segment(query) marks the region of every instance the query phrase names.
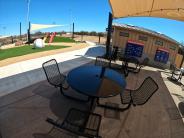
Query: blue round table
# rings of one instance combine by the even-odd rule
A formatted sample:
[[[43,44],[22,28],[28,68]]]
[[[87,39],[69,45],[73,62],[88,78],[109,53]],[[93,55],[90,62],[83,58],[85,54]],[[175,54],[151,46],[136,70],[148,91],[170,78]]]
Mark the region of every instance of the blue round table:
[[[67,81],[71,88],[82,94],[89,96],[92,99],[106,98],[110,97],[115,96],[123,92],[126,86],[126,82],[124,76],[116,71],[108,68],[106,68],[99,66],[80,66],[71,70],[67,76]]]

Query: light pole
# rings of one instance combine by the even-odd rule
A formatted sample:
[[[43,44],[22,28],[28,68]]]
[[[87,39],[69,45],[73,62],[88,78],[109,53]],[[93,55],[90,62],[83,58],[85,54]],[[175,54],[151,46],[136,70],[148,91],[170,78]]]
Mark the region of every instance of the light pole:
[[[28,26],[26,27],[28,28],[27,31],[27,40],[29,44],[30,41],[30,25],[29,18],[30,4],[31,0],[27,0],[27,17],[26,22]]]
[[[30,5],[31,0],[27,0],[27,15],[26,20],[28,27],[29,25],[28,26],[29,23],[29,17]]]

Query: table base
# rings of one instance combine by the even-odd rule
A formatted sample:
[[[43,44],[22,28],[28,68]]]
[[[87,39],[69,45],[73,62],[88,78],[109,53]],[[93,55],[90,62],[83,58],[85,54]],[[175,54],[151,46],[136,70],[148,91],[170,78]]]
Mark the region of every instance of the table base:
[[[131,104],[128,104],[127,107],[123,108],[118,107],[114,107],[103,104],[102,105],[99,101],[99,99],[97,99],[97,106],[104,108],[110,109],[113,110],[121,111],[122,112],[130,108]]]

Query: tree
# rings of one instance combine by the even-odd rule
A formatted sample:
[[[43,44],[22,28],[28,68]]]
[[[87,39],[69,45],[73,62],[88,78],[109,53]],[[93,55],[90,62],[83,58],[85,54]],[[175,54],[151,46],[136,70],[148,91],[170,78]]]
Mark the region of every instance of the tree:
[[[96,36],[97,35],[96,31],[92,31],[88,34],[92,36]]]
[[[104,35],[104,33],[103,32],[100,32],[99,31],[98,36],[103,37]]]

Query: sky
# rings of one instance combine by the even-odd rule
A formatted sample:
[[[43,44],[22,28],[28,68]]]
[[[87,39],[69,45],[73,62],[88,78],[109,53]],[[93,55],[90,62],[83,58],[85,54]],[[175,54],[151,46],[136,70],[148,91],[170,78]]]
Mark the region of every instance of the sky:
[[[30,0],[29,11],[29,20],[31,23],[46,24],[56,24],[65,25],[67,26],[49,29],[39,30],[44,32],[51,31],[71,31],[71,27],[70,25],[73,21],[75,24],[75,31],[90,31],[105,32],[107,27],[108,19],[108,14],[111,10],[108,0],[50,0],[52,1],[46,0]],[[27,0],[0,0],[0,35],[19,35],[19,25],[21,21],[22,27],[22,33],[26,33],[28,25],[27,16]],[[146,28],[159,32],[171,37],[179,42],[184,41],[184,22],[167,19],[156,18],[144,17],[132,17],[128,18],[117,19],[112,22],[129,24]]]

